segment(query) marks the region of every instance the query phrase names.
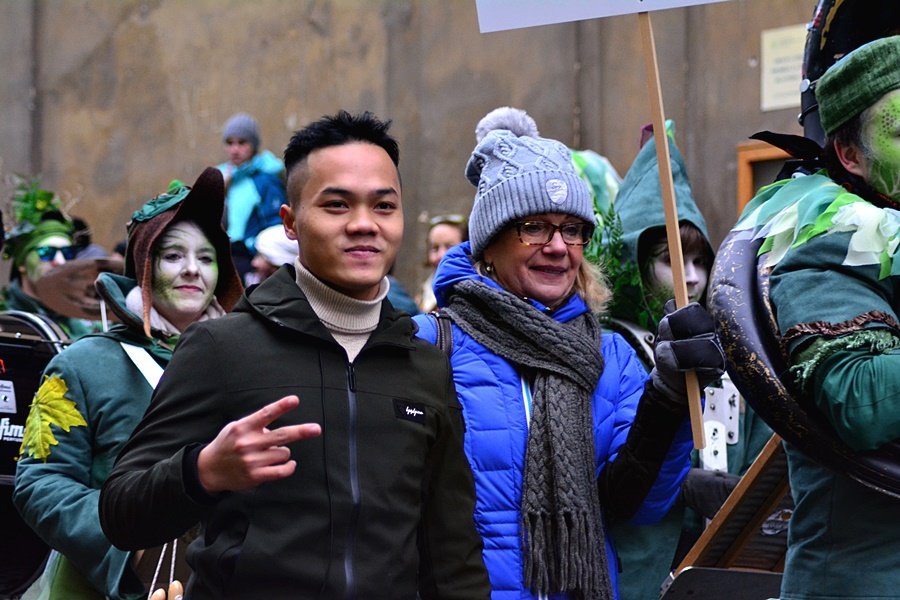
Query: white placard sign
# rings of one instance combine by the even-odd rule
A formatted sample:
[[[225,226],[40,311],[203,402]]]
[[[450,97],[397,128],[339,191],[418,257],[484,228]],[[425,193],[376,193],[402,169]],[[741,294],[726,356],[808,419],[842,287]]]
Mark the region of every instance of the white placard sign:
[[[560,23],[626,14],[667,9],[727,1],[728,0],[476,0],[476,5],[481,33]]]
[[[806,24],[764,30],[761,35],[761,111],[768,111],[801,106],[800,86],[802,77],[802,64],[807,32]]]

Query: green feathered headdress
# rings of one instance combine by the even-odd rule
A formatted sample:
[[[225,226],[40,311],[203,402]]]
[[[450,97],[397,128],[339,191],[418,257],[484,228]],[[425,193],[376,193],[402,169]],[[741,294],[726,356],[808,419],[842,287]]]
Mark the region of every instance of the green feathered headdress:
[[[23,264],[26,256],[44,240],[51,236],[60,235],[71,239],[74,232],[73,224],[63,212],[59,197],[51,191],[42,189],[38,178],[29,179],[16,176],[12,204],[15,225],[7,235],[4,248],[4,258],[12,259],[14,268]]]

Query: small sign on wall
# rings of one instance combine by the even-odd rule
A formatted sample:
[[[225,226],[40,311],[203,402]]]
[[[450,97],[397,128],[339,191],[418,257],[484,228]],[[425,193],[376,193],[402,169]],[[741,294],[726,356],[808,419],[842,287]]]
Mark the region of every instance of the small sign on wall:
[[[761,37],[761,111],[770,111],[801,106],[800,89],[803,56],[807,33],[807,25],[801,24],[762,31]]]

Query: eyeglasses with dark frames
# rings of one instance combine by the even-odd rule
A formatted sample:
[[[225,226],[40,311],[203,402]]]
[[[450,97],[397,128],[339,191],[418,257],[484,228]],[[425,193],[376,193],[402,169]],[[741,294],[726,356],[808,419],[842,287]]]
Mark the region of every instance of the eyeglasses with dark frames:
[[[593,234],[594,224],[583,222],[563,223],[558,225],[543,221],[523,221],[514,223],[520,242],[525,245],[537,245],[541,246],[549,244],[557,231],[559,231],[563,241],[566,245],[581,246],[588,244]]]
[[[59,251],[67,261],[74,259],[77,253],[77,249],[73,246],[56,247],[52,246],[40,246],[33,249],[41,261],[48,262],[54,259],[54,258]]]

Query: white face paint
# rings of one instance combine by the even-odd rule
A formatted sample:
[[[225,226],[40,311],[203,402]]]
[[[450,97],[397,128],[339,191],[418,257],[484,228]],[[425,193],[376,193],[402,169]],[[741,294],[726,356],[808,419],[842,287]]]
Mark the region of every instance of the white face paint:
[[[213,298],[218,279],[218,266],[215,248],[195,223],[184,221],[172,225],[163,233],[154,250],[152,296],[152,304],[161,315],[181,331],[201,316]]]
[[[704,254],[696,251],[683,251],[685,284],[690,301],[699,301],[702,297],[707,285],[709,273],[706,263]],[[663,242],[652,249],[651,269],[652,279],[651,284],[654,289],[665,288],[669,290],[675,289],[668,246]]]

